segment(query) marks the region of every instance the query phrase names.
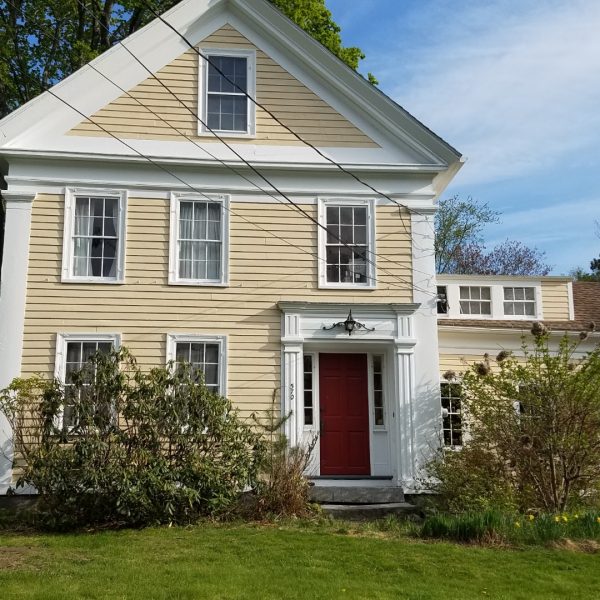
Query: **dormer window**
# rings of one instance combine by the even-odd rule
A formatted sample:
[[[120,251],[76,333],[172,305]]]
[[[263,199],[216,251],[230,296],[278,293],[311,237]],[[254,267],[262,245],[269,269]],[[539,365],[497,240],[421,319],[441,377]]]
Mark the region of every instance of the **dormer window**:
[[[248,97],[255,98],[255,53],[251,50],[211,50],[201,52],[207,59],[200,57],[200,91],[201,117],[204,124],[200,124],[200,133],[210,134],[211,130],[223,134],[238,136],[249,136],[255,134],[255,105]]]
[[[492,314],[491,291],[490,287],[484,286],[460,286],[460,310],[461,314],[474,315],[480,316],[481,315],[489,316]]]
[[[504,314],[508,316],[528,316],[535,317],[536,313],[535,291],[535,287],[504,287]]]

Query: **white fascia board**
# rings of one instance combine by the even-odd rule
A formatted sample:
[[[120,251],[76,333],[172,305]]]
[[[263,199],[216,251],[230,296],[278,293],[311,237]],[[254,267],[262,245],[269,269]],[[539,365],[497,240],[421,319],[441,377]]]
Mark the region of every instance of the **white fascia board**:
[[[121,95],[121,91],[89,66],[93,66],[124,89],[131,89],[148,77],[148,73],[120,44],[116,45],[51,88],[52,92],[64,99],[86,115],[92,114]],[[82,116],[48,93],[43,93],[0,121],[0,146],[17,146],[34,147],[45,144],[53,136],[62,135],[83,120]],[[189,46],[174,32],[168,29],[160,20],[156,19],[127,38],[122,42],[154,73],[188,50]],[[213,20],[225,8],[226,0],[184,0],[162,16],[194,43],[209,34],[215,27]]]
[[[463,155],[434,133],[399,105],[343,62],[265,0],[230,0],[232,11],[247,25],[251,19],[255,28],[267,30],[272,40],[276,40],[279,46],[284,49],[290,46],[303,49],[295,60],[304,62],[308,68],[337,89],[341,97],[351,97],[353,102],[363,111],[369,112],[379,123],[379,128],[403,139],[418,151],[428,155],[435,161],[449,165],[459,160]]]
[[[458,284],[462,282],[469,285],[481,283],[487,285],[492,285],[502,283],[518,282],[521,283],[530,283],[537,286],[545,281],[558,282],[565,282],[572,281],[572,278],[563,276],[513,276],[491,275],[467,275],[445,274],[437,274],[437,281],[439,284],[450,283]]]

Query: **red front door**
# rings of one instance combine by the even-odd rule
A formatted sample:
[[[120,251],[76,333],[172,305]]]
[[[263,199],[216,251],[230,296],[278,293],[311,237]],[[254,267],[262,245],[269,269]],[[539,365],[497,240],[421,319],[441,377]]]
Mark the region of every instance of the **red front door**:
[[[363,354],[319,354],[320,441],[320,475],[370,475],[368,387],[367,355]]]

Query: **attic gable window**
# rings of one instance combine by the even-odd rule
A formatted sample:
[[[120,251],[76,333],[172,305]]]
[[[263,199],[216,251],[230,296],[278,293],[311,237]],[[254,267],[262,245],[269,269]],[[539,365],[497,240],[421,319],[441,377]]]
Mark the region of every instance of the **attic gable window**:
[[[120,283],[124,281],[125,217],[126,209],[126,195],[124,191],[104,190],[67,190],[65,197],[65,214],[63,248],[62,281],[69,282]]]
[[[251,50],[211,50],[200,51],[208,60],[200,57],[200,97],[202,121],[200,125],[200,132],[211,136],[211,131],[236,136],[250,136],[255,134],[255,105],[248,97],[255,98],[255,53]]]

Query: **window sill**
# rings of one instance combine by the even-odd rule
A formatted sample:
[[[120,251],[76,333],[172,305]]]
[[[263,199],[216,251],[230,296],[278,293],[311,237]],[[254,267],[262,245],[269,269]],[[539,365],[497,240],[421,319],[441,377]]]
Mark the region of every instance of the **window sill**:
[[[218,281],[202,280],[169,280],[167,285],[174,286],[180,286],[203,287],[217,287],[224,288],[229,287],[229,282]]]
[[[222,138],[245,139],[256,139],[257,137],[256,132],[243,132],[223,130],[213,130],[212,132],[204,129],[200,123],[200,128],[198,131],[198,137],[214,138],[215,134]]]
[[[125,284],[125,278],[117,279],[112,279],[96,277],[79,278],[73,277],[61,277],[61,283],[78,284],[86,284],[117,285],[121,285]]]
[[[365,285],[361,284],[336,284],[320,282],[318,287],[321,289],[346,290],[364,290],[368,291],[377,289],[376,284],[369,284]]]

